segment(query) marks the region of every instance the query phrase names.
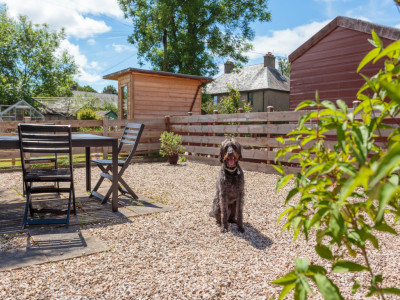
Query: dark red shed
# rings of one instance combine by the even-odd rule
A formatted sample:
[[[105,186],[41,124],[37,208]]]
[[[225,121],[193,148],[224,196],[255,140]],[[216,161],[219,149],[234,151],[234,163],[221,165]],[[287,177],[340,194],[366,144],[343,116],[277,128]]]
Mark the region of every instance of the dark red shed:
[[[348,105],[352,106],[352,101],[356,100],[356,94],[360,87],[364,84],[364,80],[356,71],[359,64],[363,58],[373,47],[367,40],[372,39],[371,34],[372,29],[376,32],[385,46],[396,40],[400,40],[400,30],[395,28],[388,27],[363,21],[345,17],[337,17],[318,32],[302,45],[289,55],[289,59],[291,66],[290,91],[290,110],[294,110],[301,101],[315,99],[315,92],[317,89],[321,100],[332,100],[341,99],[345,101]],[[378,72],[383,66],[383,59],[372,65],[368,65],[360,72],[365,75],[370,76]]]

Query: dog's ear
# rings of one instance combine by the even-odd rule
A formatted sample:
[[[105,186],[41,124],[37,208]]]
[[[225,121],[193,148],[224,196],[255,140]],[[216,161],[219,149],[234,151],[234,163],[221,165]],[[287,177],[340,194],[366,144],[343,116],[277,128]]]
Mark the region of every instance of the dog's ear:
[[[242,157],[242,153],[241,153],[242,151],[240,143],[235,140],[233,140],[234,143],[237,149],[239,156],[238,160],[239,158],[239,161]]]
[[[220,147],[220,151],[219,158],[221,163],[223,163],[225,154],[224,151],[225,153],[225,148],[226,140],[225,140],[221,143]]]

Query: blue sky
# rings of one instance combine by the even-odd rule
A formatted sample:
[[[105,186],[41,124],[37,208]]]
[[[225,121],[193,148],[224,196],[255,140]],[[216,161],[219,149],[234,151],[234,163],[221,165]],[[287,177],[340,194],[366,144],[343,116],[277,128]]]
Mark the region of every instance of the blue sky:
[[[63,42],[61,47],[68,50],[75,58],[80,70],[80,74],[76,79],[80,85],[89,85],[99,91],[109,84],[117,86],[117,82],[102,79],[103,76],[129,67],[139,67],[136,48],[127,42],[127,37],[132,31],[130,21],[124,18],[116,0],[0,0],[0,3],[7,5],[10,16],[26,15],[35,23],[46,23],[53,29],[65,28],[68,38]],[[400,12],[391,0],[306,0],[302,1],[292,0],[269,0],[269,8],[273,18],[270,22],[253,24],[256,36],[253,41],[254,49],[248,53],[249,59],[249,65],[262,63],[263,57],[268,51],[277,56],[287,56],[330,21],[337,16],[346,16],[388,26],[400,28]],[[150,69],[150,65],[146,65],[141,68]],[[224,62],[220,59],[221,71]]]

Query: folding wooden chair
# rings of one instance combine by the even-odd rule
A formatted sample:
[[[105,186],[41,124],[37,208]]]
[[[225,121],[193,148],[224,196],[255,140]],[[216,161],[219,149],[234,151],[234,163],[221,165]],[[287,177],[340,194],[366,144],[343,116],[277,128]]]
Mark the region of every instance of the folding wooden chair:
[[[67,125],[29,124],[19,124],[18,129],[20,144],[21,163],[23,172],[23,181],[26,194],[26,203],[22,227],[25,228],[26,225],[47,224],[65,224],[68,228],[71,203],[71,198],[73,201],[73,213],[76,214],[72,159],[71,126]],[[69,193],[69,196],[66,210],[46,208],[38,209],[33,209],[32,198],[32,194],[44,194],[46,193]],[[67,214],[65,218],[33,218],[35,213]],[[59,154],[67,156],[65,167],[61,167],[58,163],[53,163],[60,158]],[[28,210],[29,210],[31,218],[28,218]],[[33,183],[40,183],[41,185],[33,185]],[[60,186],[61,182],[67,183]],[[32,153],[36,157],[30,157]],[[49,185],[42,185],[47,183],[52,183]]]
[[[118,148],[118,155],[126,144],[131,147],[129,154],[125,160],[118,160],[118,166],[121,167],[117,175],[118,177],[118,187],[119,191],[123,194],[128,194],[136,200],[138,197],[122,177],[123,173],[129,165],[131,160],[133,157],[139,143],[140,138],[142,134],[144,128],[144,124],[140,124],[128,123],[125,127]],[[100,168],[102,172],[98,181],[90,195],[90,197],[94,196],[102,200],[102,204],[106,203],[110,196],[112,191],[111,186],[105,195],[103,195],[97,192],[106,177],[111,182],[114,174],[110,174],[112,163],[112,159],[106,159],[104,160],[91,160]]]

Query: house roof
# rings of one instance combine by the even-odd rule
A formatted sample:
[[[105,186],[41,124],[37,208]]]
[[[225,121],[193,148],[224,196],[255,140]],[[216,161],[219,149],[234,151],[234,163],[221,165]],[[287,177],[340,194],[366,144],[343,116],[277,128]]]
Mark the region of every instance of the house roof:
[[[212,78],[193,75],[182,74],[176,73],[167,72],[159,71],[148,70],[133,68],[127,68],[107,75],[103,75],[103,79],[116,80],[122,75],[129,73],[139,73],[166,76],[183,78],[199,80],[205,82],[209,82],[214,80]]]
[[[319,31],[289,55],[289,61],[292,62],[305,53],[308,49],[312,47],[336,28],[341,27],[369,34],[370,35],[373,29],[380,38],[386,38],[392,40],[400,40],[400,29],[385,26],[356,19],[346,17],[338,16]]]
[[[290,92],[290,80],[286,75],[282,75],[279,71],[274,68],[268,67],[264,67],[264,64],[256,64],[258,65],[245,66],[238,70],[223,74],[217,78],[214,82],[207,84],[205,91],[208,94],[218,94],[227,93],[227,85],[231,86],[239,91],[250,91],[270,89]]]
[[[118,99],[118,95],[114,94],[100,93],[91,92],[79,91],[72,91],[73,95],[75,96],[79,95],[83,98],[88,97],[94,97],[98,98],[101,102],[110,102],[116,105],[117,105]]]

